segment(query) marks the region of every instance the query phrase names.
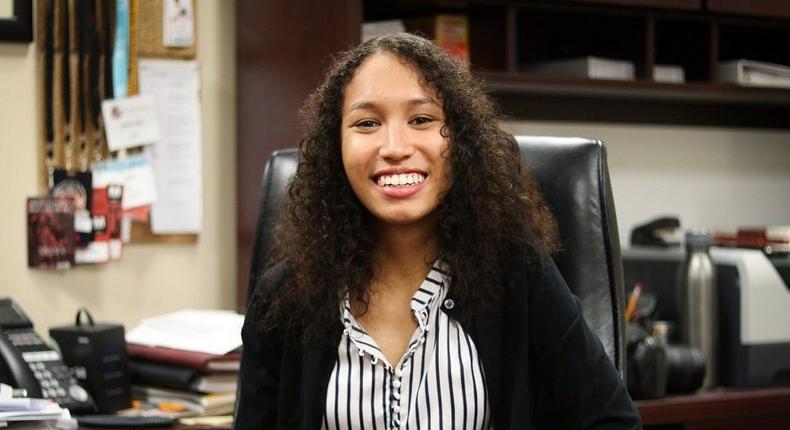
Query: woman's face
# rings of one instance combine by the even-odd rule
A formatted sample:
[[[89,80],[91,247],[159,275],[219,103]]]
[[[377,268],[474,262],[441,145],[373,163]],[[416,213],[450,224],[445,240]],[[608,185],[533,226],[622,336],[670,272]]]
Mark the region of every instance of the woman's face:
[[[342,160],[350,185],[358,199],[379,221],[386,224],[405,225],[432,220],[441,193],[447,189],[447,175],[450,166],[443,154],[449,142],[441,133],[445,119],[441,101],[437,99],[435,91],[421,83],[418,70],[390,53],[376,53],[363,62],[346,88],[342,107],[341,138]]]

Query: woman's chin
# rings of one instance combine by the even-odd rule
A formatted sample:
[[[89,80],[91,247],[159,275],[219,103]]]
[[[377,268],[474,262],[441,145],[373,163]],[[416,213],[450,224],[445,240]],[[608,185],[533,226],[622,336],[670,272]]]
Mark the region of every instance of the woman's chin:
[[[388,226],[396,228],[428,226],[432,226],[435,222],[435,217],[433,213],[411,212],[397,212],[395,213],[380,213],[374,215],[379,225],[383,227]]]

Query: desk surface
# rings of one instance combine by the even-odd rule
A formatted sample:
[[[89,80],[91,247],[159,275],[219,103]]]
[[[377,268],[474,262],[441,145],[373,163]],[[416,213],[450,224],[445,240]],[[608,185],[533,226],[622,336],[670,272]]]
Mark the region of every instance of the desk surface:
[[[712,430],[716,429],[739,430],[790,430],[790,386],[780,387],[753,389],[723,389],[691,395],[672,396],[654,400],[639,400],[635,402],[641,415],[642,423],[646,430],[653,428],[657,429]],[[160,430],[217,430],[217,427],[176,425],[175,427]],[[82,426],[79,430],[97,430]]]
[[[673,423],[686,430],[707,430],[725,428],[729,430],[752,429],[790,429],[790,386],[754,389],[721,389],[687,396],[674,396],[653,400],[640,400],[635,402],[641,414],[642,422],[646,429],[653,427],[670,428]]]

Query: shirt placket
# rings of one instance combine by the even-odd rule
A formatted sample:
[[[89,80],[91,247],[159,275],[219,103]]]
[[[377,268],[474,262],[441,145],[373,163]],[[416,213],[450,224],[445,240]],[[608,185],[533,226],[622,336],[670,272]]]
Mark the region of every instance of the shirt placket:
[[[427,307],[413,312],[418,322],[419,335],[415,338],[411,340],[406,353],[395,367],[389,370],[391,378],[390,390],[391,396],[390,400],[391,418],[391,428],[396,429],[400,428],[402,423],[406,421],[403,417],[402,412],[407,412],[402,406],[402,400],[408,401],[408,399],[403,399],[403,378],[409,366],[413,365],[412,361],[415,354],[420,347],[425,347],[426,339],[429,329],[428,319],[429,315]]]

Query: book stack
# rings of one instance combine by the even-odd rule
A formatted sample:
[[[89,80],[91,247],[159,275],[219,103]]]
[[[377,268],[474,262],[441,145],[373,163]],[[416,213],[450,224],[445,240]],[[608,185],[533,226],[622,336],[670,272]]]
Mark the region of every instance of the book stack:
[[[622,80],[631,81],[635,79],[635,70],[634,63],[630,61],[590,56],[580,57],[538,62],[528,64],[522,67],[527,72],[537,74],[555,76],[587,78],[591,79]]]
[[[240,358],[240,352],[233,352],[222,355],[128,343],[127,348],[131,378],[133,398],[145,404],[159,406],[163,405],[178,416],[211,415],[220,415],[232,413],[235,401]]]
[[[127,349],[135,408],[139,414],[162,415],[178,418],[193,416],[210,416],[232,414],[235,403],[237,382],[241,356],[240,352],[241,344],[240,332],[243,317],[231,311],[208,311],[187,310],[145,319],[140,325],[126,334]]]

